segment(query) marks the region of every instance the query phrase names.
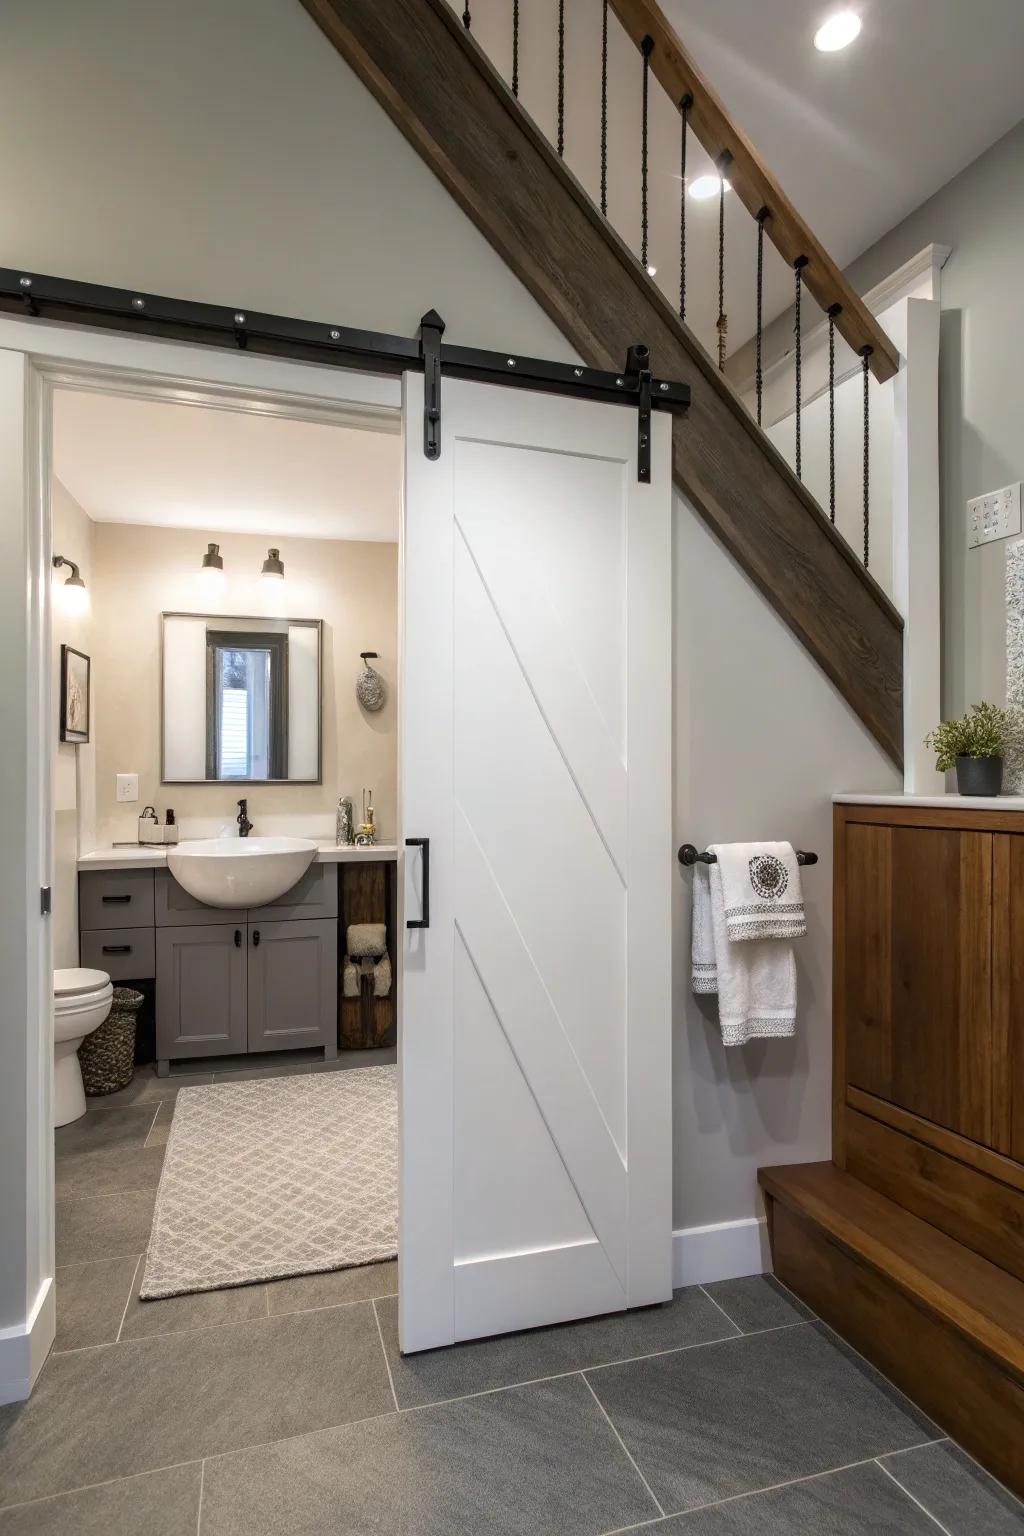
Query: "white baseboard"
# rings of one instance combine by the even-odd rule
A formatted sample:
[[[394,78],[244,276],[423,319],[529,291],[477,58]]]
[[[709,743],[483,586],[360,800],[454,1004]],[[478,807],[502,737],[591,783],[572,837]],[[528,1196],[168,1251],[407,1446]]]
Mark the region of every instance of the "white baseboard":
[[[772,1267],[765,1217],[751,1217],[745,1219],[678,1230],[673,1233],[673,1286],[678,1287],[711,1282],[770,1272]]]
[[[52,1345],[55,1335],[55,1291],[52,1277],[48,1277],[43,1283],[28,1318],[23,1323],[0,1329],[0,1405],[21,1401],[27,1399]]]

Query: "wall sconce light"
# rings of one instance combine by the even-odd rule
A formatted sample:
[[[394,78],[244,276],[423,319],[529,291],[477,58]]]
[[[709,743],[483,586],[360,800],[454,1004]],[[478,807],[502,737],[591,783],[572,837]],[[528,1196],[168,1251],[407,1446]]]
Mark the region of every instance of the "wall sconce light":
[[[54,555],[52,559],[53,568],[57,570],[64,566],[70,567],[71,575],[65,579],[61,587],[62,601],[65,612],[72,615],[82,614],[88,611],[90,603],[88,592],[84,581],[81,577],[79,567],[76,563],[61,555]]]
[[[201,589],[212,596],[223,590],[226,581],[223,558],[220,553],[219,544],[210,542],[202,560],[199,574]]]
[[[263,563],[261,573],[261,580],[273,583],[284,581],[284,565],[280,558],[280,550],[271,546],[268,550],[268,557]]]

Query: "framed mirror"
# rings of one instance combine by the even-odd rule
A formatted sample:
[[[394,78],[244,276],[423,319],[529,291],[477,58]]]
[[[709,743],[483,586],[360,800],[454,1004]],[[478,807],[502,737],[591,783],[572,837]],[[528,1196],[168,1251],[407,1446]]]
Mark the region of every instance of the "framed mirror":
[[[218,782],[234,784],[322,783],[322,725],[321,718],[322,620],[163,613],[161,655],[162,783]]]

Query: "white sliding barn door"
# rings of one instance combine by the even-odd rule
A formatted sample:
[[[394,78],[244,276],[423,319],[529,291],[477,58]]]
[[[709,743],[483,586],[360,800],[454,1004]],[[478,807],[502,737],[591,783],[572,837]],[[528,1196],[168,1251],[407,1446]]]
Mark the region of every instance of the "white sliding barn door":
[[[671,1295],[670,972],[671,826],[671,530],[670,419],[654,419],[651,485],[638,484],[636,410],[447,379],[442,383],[442,457],[431,463],[423,455],[423,379],[406,377],[401,730],[403,836],[429,839],[429,928],[405,928],[401,998],[400,1334],[405,1351],[652,1303]],[[404,852],[404,919],[422,917],[423,852],[411,846]]]

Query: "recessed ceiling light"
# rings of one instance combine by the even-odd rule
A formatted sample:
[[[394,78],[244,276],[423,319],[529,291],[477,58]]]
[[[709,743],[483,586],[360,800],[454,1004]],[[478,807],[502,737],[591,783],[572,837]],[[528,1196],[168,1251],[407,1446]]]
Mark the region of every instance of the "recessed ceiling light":
[[[832,15],[819,27],[814,37],[814,45],[819,51],[828,52],[839,51],[853,42],[860,33],[862,25],[860,17],[853,10],[842,10]]]
[[[698,200],[705,200],[719,195],[722,183],[720,177],[715,174],[707,174],[697,177],[689,186],[689,195]],[[725,192],[731,190],[731,185],[727,179],[724,183]]]

